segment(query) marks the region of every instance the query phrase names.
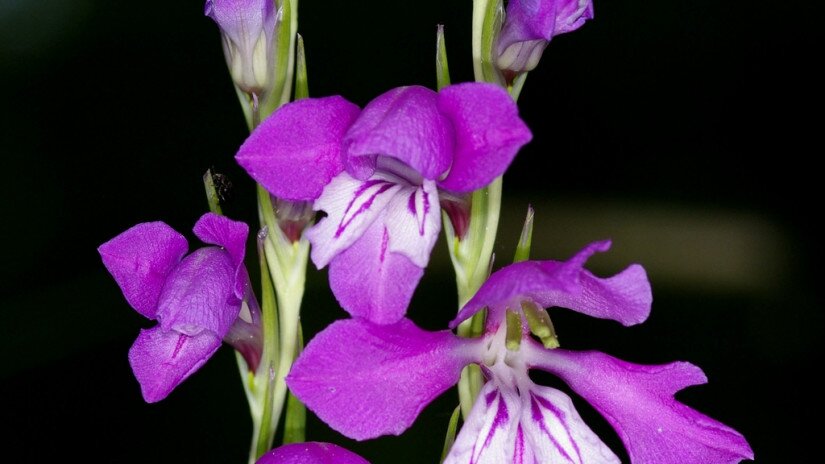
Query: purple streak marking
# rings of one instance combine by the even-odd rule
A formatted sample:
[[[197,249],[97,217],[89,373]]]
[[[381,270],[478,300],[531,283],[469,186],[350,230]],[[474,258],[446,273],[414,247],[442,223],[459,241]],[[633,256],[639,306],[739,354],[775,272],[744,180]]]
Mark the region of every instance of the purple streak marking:
[[[365,182],[357,191],[347,207],[337,230],[336,231],[334,238],[338,238],[358,215],[369,209],[376,197],[391,188],[395,184],[381,180],[373,180]],[[356,200],[370,188],[378,184],[383,184],[366,202],[365,202],[360,206],[358,210],[347,219],[348,214],[352,208]]]
[[[416,221],[419,223],[419,235],[424,237],[427,215],[430,209],[428,193],[419,187],[410,194],[408,202],[408,209],[418,220],[418,214],[416,204],[416,196],[420,190],[423,197],[423,215],[420,220]]]
[[[186,341],[185,337],[187,336],[183,334],[179,334],[179,337],[176,343],[176,345],[171,357],[172,359],[176,358]]]
[[[523,430],[521,424],[518,424],[514,452],[513,461],[514,463],[523,464],[524,462],[524,449],[525,447]]]
[[[388,231],[386,227],[384,227],[383,230],[382,242],[381,247],[380,258],[379,258],[381,263],[385,262],[384,261],[388,246],[389,236]]]
[[[541,430],[568,461],[573,462],[572,458],[568,454],[554,438],[550,433],[545,426],[543,416],[541,412],[541,407],[543,407],[552,413],[564,427],[568,437],[573,446],[578,458],[578,462],[582,463],[582,457],[579,449],[568,428],[564,419],[564,414],[548,401],[542,397],[534,395],[531,391],[530,396],[532,417],[534,421],[539,423]]]
[[[492,405],[498,395],[498,390],[493,390],[485,396],[485,400],[488,407]]]
[[[488,404],[491,405],[493,400],[498,397],[499,402],[495,417],[489,431],[481,448],[483,450],[489,446],[497,431],[502,428],[509,418],[505,402],[498,390],[495,390],[485,398]],[[471,456],[471,460],[470,464],[474,464],[475,460],[476,450],[474,446]]]

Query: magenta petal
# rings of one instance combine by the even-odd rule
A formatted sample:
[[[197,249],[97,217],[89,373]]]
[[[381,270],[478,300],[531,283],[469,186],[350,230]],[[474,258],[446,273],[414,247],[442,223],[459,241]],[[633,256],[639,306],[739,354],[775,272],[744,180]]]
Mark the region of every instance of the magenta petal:
[[[368,461],[354,453],[336,445],[328,443],[312,442],[304,442],[285,445],[270,451],[259,458],[255,464],[369,464]]]
[[[360,112],[358,107],[339,96],[322,98],[306,98],[283,106],[267,119],[247,138],[236,156],[236,160],[258,182],[274,195],[280,198],[298,201],[314,200],[319,197],[325,185],[343,169],[341,143],[345,133]]]
[[[370,227],[354,244],[331,260],[329,267],[329,280],[330,286],[340,305],[354,317],[361,317],[379,324],[393,323],[404,317],[411,298],[423,274],[423,269],[415,265],[406,256],[389,250],[389,235],[383,220],[378,219]]]
[[[598,352],[573,352],[561,349],[545,350],[531,343],[531,363],[537,368],[556,374],[596,408],[617,431],[634,463],[657,464],[730,464],[753,458],[753,452],[743,436],[734,430],[677,401],[673,396],[676,392],[688,386],[706,383],[706,377],[699,368],[683,361],[664,365],[650,366],[632,364]]]
[[[227,250],[234,266],[242,265],[245,254],[245,247],[249,229],[246,223],[238,221],[234,221],[224,216],[221,216],[210,212],[203,215],[197,222],[193,228],[194,233],[199,239],[205,243],[222,247]]]
[[[239,300],[243,298],[248,280],[243,263],[249,228],[247,224],[227,218],[210,212],[205,214],[198,220],[193,229],[196,236],[205,243],[219,246],[225,248],[235,268],[235,293]]]
[[[117,282],[129,304],[141,314],[153,320],[157,311],[159,297],[168,274],[175,268],[187,251],[188,247],[186,239],[180,234],[163,222],[151,222],[136,225],[103,244],[98,249],[104,265]]]
[[[330,427],[351,438],[362,440],[388,434],[399,435],[411,425],[421,410],[436,397],[457,382],[463,365],[479,360],[482,340],[478,339],[460,339],[448,331],[430,332],[422,330],[405,318],[392,325],[377,325],[361,319],[349,319],[335,322],[313,338],[295,363],[286,381],[292,392]]]
[[[160,297],[156,317],[165,330],[174,330],[192,336],[196,335],[204,331],[209,331],[219,339],[224,337],[240,311],[241,301],[235,294],[234,289],[236,269],[229,255],[226,251],[216,247],[206,247],[195,251],[185,258],[175,270],[169,275]]]
[[[140,384],[144,400],[151,403],[164,399],[173,389],[205,363],[221,345],[221,339],[210,332],[203,332],[196,336],[190,336],[174,331],[169,331],[157,326],[151,329],[142,330],[129,352],[129,361],[135,376]]]
[[[349,130],[344,140],[345,153],[348,173],[359,179],[366,179],[374,173],[376,165],[376,157],[380,155],[388,156],[403,162],[428,179],[437,179],[449,168],[453,146],[453,136],[449,121],[440,114],[436,106],[436,92],[420,86],[398,87],[377,97],[369,103]]]
[[[606,251],[610,246],[610,241],[594,242],[566,262],[550,261],[526,261],[508,266],[494,273],[464,307],[449,326],[454,327],[486,306],[490,309],[489,320],[499,320],[506,308],[519,309],[522,300],[531,300],[544,307],[564,307],[593,317],[615,320],[627,326],[643,322],[649,315],[652,302],[652,293],[645,271],[640,265],[632,265],[617,275],[607,278],[598,278],[582,267],[590,256],[597,251]]]
[[[610,247],[610,240],[590,244],[567,262],[544,261],[541,265],[544,273],[555,275],[561,280],[578,283],[580,287],[576,292],[559,291],[548,288],[530,293],[530,298],[542,307],[565,307],[596,318],[615,320],[627,326],[644,322],[649,315],[652,303],[652,292],[645,270],[641,265],[633,264],[618,274],[604,279],[595,276],[583,267],[589,257],[598,252],[606,252]]]
[[[454,156],[448,176],[439,183],[439,187],[455,192],[469,192],[485,186],[497,177],[504,173],[520,148],[532,139],[532,134],[518,114],[518,108],[507,92],[498,86],[485,83],[465,83],[446,87],[438,93],[438,110],[452,122],[455,133],[455,149]]]

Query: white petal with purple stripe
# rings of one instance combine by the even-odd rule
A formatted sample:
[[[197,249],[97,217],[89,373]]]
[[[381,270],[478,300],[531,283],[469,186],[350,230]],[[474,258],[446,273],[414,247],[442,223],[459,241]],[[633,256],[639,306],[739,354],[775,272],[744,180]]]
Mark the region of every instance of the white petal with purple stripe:
[[[444,464],[491,464],[510,463],[519,464],[548,463],[571,464],[620,464],[619,459],[592,431],[582,420],[569,397],[561,391],[535,385],[528,381],[530,387],[518,389],[500,384],[495,378],[484,386],[465,425],[462,429]]]
[[[437,188],[435,182],[425,179],[420,187],[406,186],[398,192],[389,204],[386,221],[389,237],[389,250],[405,255],[416,265],[423,268],[427,265],[431,251],[438,237],[440,229],[440,209]]]
[[[322,194],[314,203],[314,209],[324,211],[329,215],[305,233],[312,245],[312,259],[318,268],[322,268],[328,264],[331,259],[354,243],[380,214],[393,198],[403,187],[387,180],[373,177],[365,181],[358,180],[343,171],[325,187]]]

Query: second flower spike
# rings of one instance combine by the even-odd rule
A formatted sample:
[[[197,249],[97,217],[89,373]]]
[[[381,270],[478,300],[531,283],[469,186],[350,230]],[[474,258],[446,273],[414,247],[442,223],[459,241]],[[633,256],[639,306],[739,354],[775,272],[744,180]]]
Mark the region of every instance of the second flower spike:
[[[312,245],[312,261],[320,268],[330,265],[330,285],[338,301],[350,314],[383,324],[401,319],[427,264],[441,225],[439,198],[440,192],[465,193],[483,187],[504,172],[520,148],[532,138],[529,130],[519,117],[516,105],[504,90],[490,84],[468,83],[446,87],[437,93],[421,86],[399,87],[379,96],[362,110],[340,97],[304,99],[285,106],[261,124],[240,149],[235,159],[268,191],[279,198],[314,201],[314,208],[328,215],[306,233]]]

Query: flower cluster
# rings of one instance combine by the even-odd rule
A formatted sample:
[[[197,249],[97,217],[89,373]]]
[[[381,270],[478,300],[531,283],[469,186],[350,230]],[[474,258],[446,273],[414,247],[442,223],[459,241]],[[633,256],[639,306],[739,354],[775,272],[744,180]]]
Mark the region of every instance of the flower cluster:
[[[548,312],[561,308],[630,326],[646,321],[653,297],[644,267],[635,263],[613,277],[601,278],[584,268],[591,255],[609,250],[610,241],[593,242],[567,261],[527,261],[532,224],[526,225],[516,262],[492,273],[491,256],[500,207],[501,177],[532,135],[515,105],[526,72],[534,69],[552,37],[577,29],[594,16],[591,0],[509,0],[475,0],[473,17],[476,82],[450,85],[445,56],[438,58],[439,91],[416,85],[394,88],[373,99],[363,109],[339,96],[308,98],[302,42],[296,35],[296,0],[206,0],[205,13],[220,27],[227,63],[252,131],[234,158],[259,185],[258,205],[262,225],[257,237],[261,278],[260,307],[244,265],[249,226],[223,216],[217,199],[192,229],[205,246],[189,254],[187,240],[163,221],[138,224],[98,247],[104,264],[135,311],[158,323],[140,332],[127,357],[147,403],[160,401],[208,360],[225,341],[236,350],[253,423],[250,464],[364,464],[368,461],[336,445],[304,441],[305,406],[340,433],[359,441],[406,431],[433,399],[458,383],[464,423],[444,458],[444,464],[548,463],[611,464],[620,460],[583,420],[566,392],[536,382],[530,374],[537,369],[555,375],[613,425],[634,464],[729,464],[754,457],[742,434],[674,399],[680,389],[707,382],[702,370],[686,361],[654,366],[633,364],[596,351],[574,351],[561,348]],[[442,211],[462,304],[448,331],[425,331],[405,316],[442,227]],[[318,269],[329,267],[329,287],[350,318],[335,322],[311,338],[303,352],[299,312],[311,245],[311,259]],[[275,431],[286,408],[284,445],[272,449]],[[299,60],[294,101],[289,102],[295,60]],[[285,406],[287,385],[298,400]],[[206,176],[207,198],[216,197]]]

